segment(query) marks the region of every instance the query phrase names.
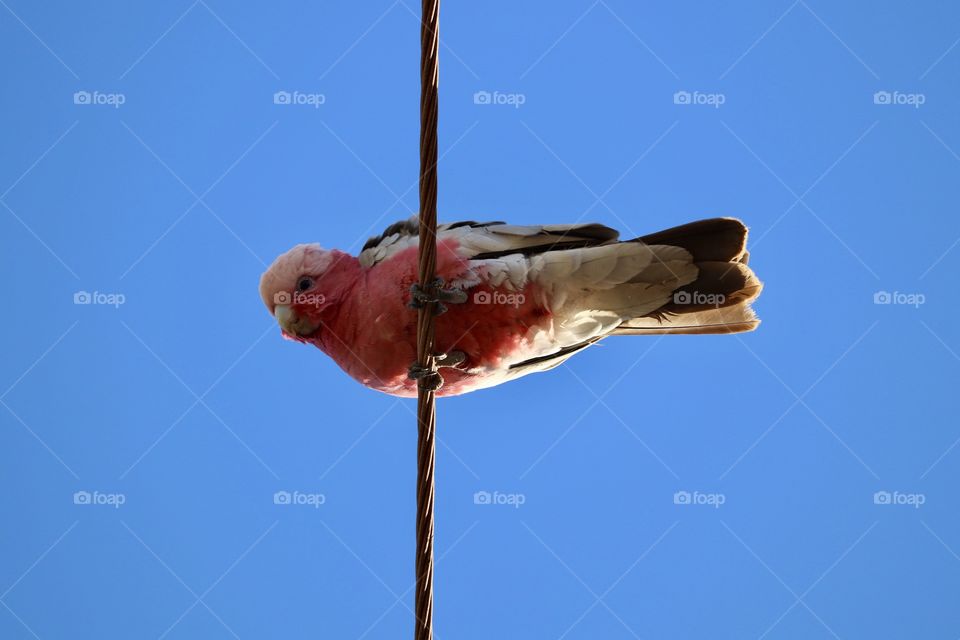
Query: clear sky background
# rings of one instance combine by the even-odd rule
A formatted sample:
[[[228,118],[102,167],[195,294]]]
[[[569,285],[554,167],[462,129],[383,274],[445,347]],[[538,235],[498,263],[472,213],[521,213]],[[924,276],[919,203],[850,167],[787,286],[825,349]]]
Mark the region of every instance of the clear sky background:
[[[960,633],[960,426],[957,421],[960,333],[956,320],[960,177],[960,9],[953,2],[673,2],[445,2],[442,13],[440,216],[530,223],[603,222],[631,236],[714,215],[738,215],[751,226],[752,264],[767,286],[756,306],[764,324],[749,335],[610,340],[551,372],[439,404],[436,632],[444,638],[956,638]],[[412,634],[415,443],[414,404],[361,388],[314,348],[283,341],[257,295],[258,277],[274,256],[301,241],[349,250],[417,208],[418,6],[408,0],[359,2],[0,2],[3,152],[0,156],[0,258],[4,312],[0,369],[0,638],[118,638],[404,638]],[[275,504],[274,494],[286,491],[297,504]],[[280,90],[300,104],[274,104]]]

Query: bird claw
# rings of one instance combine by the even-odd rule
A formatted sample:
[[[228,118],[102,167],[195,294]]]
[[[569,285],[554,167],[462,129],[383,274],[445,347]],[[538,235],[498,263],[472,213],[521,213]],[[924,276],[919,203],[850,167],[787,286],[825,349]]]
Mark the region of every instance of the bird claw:
[[[466,302],[468,298],[467,293],[457,288],[443,288],[444,282],[443,278],[436,278],[426,289],[416,283],[411,286],[411,300],[409,304],[410,308],[421,309],[431,303],[435,303],[434,310],[434,315],[441,315],[449,309],[444,303],[455,304],[461,304]]]
[[[451,368],[459,365],[466,361],[466,356],[465,352],[459,350],[455,350],[448,353],[440,354],[436,355],[435,357],[438,367],[446,367]]]
[[[428,391],[437,391],[442,387],[444,382],[443,378],[437,370],[415,363],[408,368],[408,377],[417,381],[419,387]]]
[[[443,377],[437,369],[442,367],[449,368],[455,367],[466,361],[466,354],[462,351],[456,350],[448,353],[438,354],[434,356],[434,368],[424,366],[416,362],[410,365],[408,369],[408,376],[410,379],[417,380],[420,388],[435,392],[442,388],[444,381]]]

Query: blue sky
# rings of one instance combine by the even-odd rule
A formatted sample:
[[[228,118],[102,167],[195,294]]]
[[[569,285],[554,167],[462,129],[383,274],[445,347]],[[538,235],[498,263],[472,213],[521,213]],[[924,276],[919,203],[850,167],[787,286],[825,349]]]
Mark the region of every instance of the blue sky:
[[[752,264],[767,286],[757,306],[764,324],[747,336],[612,339],[552,372],[439,404],[436,631],[439,639],[520,635],[536,638],[956,638],[960,633],[960,482],[956,390],[960,367],[955,277],[960,260],[959,8],[948,3],[826,2],[635,3],[622,0],[531,2],[446,3],[442,10],[440,216],[532,223],[599,221],[633,236],[703,217],[734,214],[751,225]],[[276,255],[301,241],[348,249],[416,210],[419,8],[407,0],[358,3],[52,2],[1,1],[4,153],[0,154],[0,249],[6,305],[0,373],[0,638],[397,638],[411,634],[415,451],[414,404],[363,389],[312,348],[283,341],[256,293],[259,274]],[[277,491],[301,504],[274,504]]]

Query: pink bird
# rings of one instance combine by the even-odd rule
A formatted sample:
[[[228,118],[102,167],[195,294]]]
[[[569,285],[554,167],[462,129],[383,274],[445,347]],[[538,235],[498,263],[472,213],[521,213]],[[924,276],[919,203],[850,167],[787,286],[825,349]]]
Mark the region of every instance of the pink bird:
[[[752,331],[759,323],[750,306],[763,287],[747,264],[747,229],[738,219],[715,217],[622,242],[617,231],[598,224],[517,226],[498,222],[460,222],[438,226],[437,276],[442,280],[447,311],[436,319],[436,346],[445,383],[436,394],[451,396],[497,385],[534,372],[548,370],[610,335],[713,334]],[[370,239],[357,257],[313,244],[299,244],[276,259],[260,280],[260,295],[286,338],[318,347],[362,385],[396,396],[416,396],[418,382],[410,376],[416,356],[416,314],[410,307],[417,284],[418,222],[413,218],[390,226],[381,236]]]

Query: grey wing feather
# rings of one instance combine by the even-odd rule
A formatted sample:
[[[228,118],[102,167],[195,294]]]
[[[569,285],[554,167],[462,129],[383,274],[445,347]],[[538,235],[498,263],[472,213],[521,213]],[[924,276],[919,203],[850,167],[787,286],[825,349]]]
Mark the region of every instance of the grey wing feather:
[[[438,239],[450,238],[457,240],[462,255],[475,260],[493,259],[509,255],[520,255],[529,256],[551,251],[588,247],[617,242],[619,235],[616,230],[596,223],[568,225],[513,225],[498,221],[483,222],[471,221],[462,221],[438,225],[437,232]],[[371,267],[399,251],[418,244],[419,224],[416,216],[390,225],[381,235],[370,238],[364,245],[359,257],[364,266]]]

